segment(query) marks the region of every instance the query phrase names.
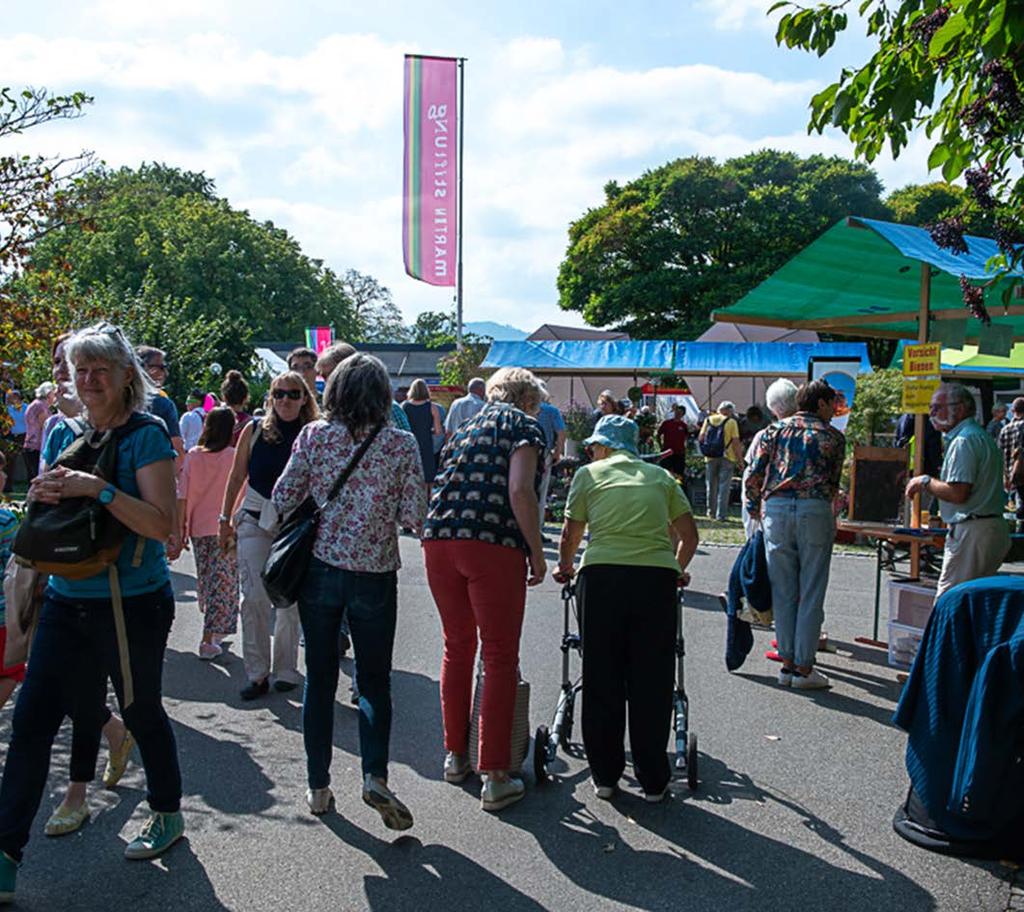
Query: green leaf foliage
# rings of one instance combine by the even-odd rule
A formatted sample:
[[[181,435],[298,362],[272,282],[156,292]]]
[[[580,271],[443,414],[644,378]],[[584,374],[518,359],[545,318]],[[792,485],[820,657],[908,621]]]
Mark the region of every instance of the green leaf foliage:
[[[849,444],[874,444],[876,435],[893,433],[896,421],[901,413],[903,377],[899,369],[886,368],[875,371],[871,374],[858,377],[855,397],[846,430],[846,436]]]
[[[884,218],[887,212],[880,198],[881,184],[871,168],[834,157],[814,156],[804,159],[794,154],[765,150],[718,164],[711,158],[684,157],[646,173],[622,187],[612,183],[606,186],[604,204],[588,211],[570,225],[568,248],[557,277],[560,307],[581,313],[590,325],[620,327],[637,337],[691,338],[708,327],[710,311],[737,300],[838,219],[851,213]]]
[[[82,218],[40,239],[32,252],[30,268],[39,273],[66,265],[74,291],[84,294],[101,289],[116,300],[173,301],[182,308],[184,319],[199,321],[222,320],[257,339],[297,339],[307,325],[334,325],[338,336],[358,338],[358,322],[340,279],[320,262],[305,255],[295,239],[269,221],[258,221],[216,195],[213,183],[205,176],[154,163],[137,169],[98,170],[82,180],[74,199]]]

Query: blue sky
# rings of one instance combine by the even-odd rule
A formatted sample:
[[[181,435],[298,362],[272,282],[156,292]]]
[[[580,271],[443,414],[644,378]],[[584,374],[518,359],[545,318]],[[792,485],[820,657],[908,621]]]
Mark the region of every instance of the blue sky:
[[[97,101],[79,121],[46,126],[10,143],[11,150],[54,152],[88,148],[112,166],[156,160],[207,173],[232,204],[289,229],[307,252],[340,271],[352,266],[385,282],[410,321],[419,311],[448,309],[452,294],[405,277],[401,257],[401,97],[403,52],[466,56],[465,299],[467,320],[496,320],[530,330],[542,322],[581,324],[579,317],[558,309],[555,281],[569,222],[600,201],[609,178],[623,182],[680,155],[703,154],[722,159],[765,147],[850,156],[850,145],[842,135],[807,136],[807,100],[845,65],[865,60],[870,47],[858,28],[824,59],[775,47],[767,0],[619,3],[363,2],[218,0],[47,2],[8,9],[0,45],[0,84],[45,86],[57,92],[84,89]],[[875,164],[888,190],[926,179],[927,145],[918,137],[898,161],[880,160]]]

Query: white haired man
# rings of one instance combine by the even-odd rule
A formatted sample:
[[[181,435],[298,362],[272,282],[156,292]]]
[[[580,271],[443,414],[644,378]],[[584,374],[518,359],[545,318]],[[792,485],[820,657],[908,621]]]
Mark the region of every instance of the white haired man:
[[[998,570],[1010,546],[1009,531],[1004,517],[1003,458],[995,441],[975,419],[976,405],[973,397],[960,383],[941,384],[930,402],[930,422],[944,436],[945,448],[940,480],[927,475],[912,477],[905,488],[908,499],[918,492],[927,492],[938,499],[942,519],[949,526],[936,598],[957,584],[993,574]]]
[[[476,377],[470,380],[467,387],[467,395],[454,400],[451,404],[445,423],[446,436],[450,437],[462,424],[480,412],[486,404],[485,397],[486,384],[482,378]]]

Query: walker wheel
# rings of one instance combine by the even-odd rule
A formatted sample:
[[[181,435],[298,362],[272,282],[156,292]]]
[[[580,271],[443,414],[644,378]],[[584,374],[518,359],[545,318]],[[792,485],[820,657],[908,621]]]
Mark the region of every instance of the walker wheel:
[[[550,738],[548,725],[540,725],[536,730],[534,738],[534,756],[533,763],[536,784],[544,784],[548,778],[546,770],[546,765]]]
[[[698,761],[697,736],[695,732],[689,732],[687,736],[686,761],[687,771],[687,785],[691,791],[696,790],[698,783]]]

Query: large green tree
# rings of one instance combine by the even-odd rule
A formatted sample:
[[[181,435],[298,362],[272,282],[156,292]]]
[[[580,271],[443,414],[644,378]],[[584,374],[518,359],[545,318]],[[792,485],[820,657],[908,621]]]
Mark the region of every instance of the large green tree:
[[[882,185],[871,168],[835,157],[813,156],[804,159],[794,154],[765,150],[719,164],[708,157],[682,158],[650,171],[622,187],[614,181],[605,186],[605,202],[570,224],[568,249],[557,276],[561,308],[580,312],[591,325],[621,327],[637,337],[693,337],[707,327],[711,310],[737,300],[838,219],[849,214],[883,217],[888,213],[880,199]]]
[[[339,337],[354,337],[359,326],[341,280],[320,261],[306,256],[295,239],[269,221],[257,221],[216,195],[214,185],[206,176],[152,163],[136,169],[97,170],[81,181],[74,198],[83,219],[46,234],[35,244],[29,263],[33,276],[26,281],[30,292],[36,282],[51,283],[55,273],[66,273],[74,292],[83,295],[101,290],[119,300],[174,301],[183,309],[183,318],[194,321],[222,319],[257,338],[297,338],[308,324],[333,324]]]
[[[384,343],[397,343],[409,341],[410,332],[404,324],[402,313],[394,301],[390,290],[373,277],[349,268],[341,277],[342,288],[351,304],[354,319],[358,328],[357,341]]]
[[[857,155],[870,163],[887,145],[894,157],[900,155],[914,130],[922,130],[932,144],[928,161],[948,182],[963,175],[974,201],[992,216],[995,237],[1003,253],[1003,264],[1024,256],[1024,212],[1024,3],[1014,0],[861,0],[857,8],[877,49],[863,65],[844,68],[837,79],[811,99],[810,131],[838,127],[852,139]],[[849,0],[806,6],[783,0],[770,9],[788,8],[778,21],[777,42],[825,54],[848,24]],[[937,244],[963,250],[964,219],[955,214],[936,223],[932,232]]]

